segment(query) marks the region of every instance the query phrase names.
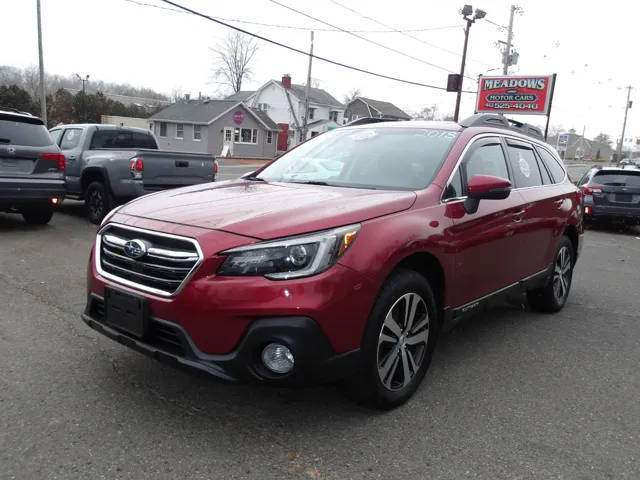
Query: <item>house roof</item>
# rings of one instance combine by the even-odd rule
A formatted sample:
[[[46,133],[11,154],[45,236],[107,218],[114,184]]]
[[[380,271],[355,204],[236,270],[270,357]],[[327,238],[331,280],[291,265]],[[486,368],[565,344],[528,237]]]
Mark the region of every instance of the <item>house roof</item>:
[[[326,124],[337,127],[341,126],[336,122],[332,120],[328,119],[320,119],[307,124],[307,128],[312,128]]]
[[[311,87],[309,94],[310,102],[318,104],[332,106],[340,108],[344,108],[344,105],[323,89]],[[290,89],[299,99],[304,100],[306,93],[306,86],[296,84],[292,84]],[[282,86],[282,81],[277,81],[278,84]]]
[[[225,100],[229,100],[244,101],[254,94],[256,92],[254,91],[239,91],[225,98]]]
[[[384,116],[394,117],[409,120],[412,118],[408,114],[393,104],[389,102],[381,101],[367,98],[363,97],[355,97],[361,100],[379,112]]]
[[[266,113],[250,107],[236,100],[193,100],[185,102],[178,102],[168,106],[150,117],[150,120],[163,120],[173,122],[180,122],[202,124],[206,124],[210,123],[228,111],[236,107],[240,107],[245,109],[250,112],[269,129],[274,130],[279,130],[278,126]]]

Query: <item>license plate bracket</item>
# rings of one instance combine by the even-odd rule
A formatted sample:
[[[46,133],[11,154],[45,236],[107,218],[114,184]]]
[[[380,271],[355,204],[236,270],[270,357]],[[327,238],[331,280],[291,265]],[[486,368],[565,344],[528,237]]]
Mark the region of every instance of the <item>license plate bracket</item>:
[[[148,329],[148,303],[144,297],[109,287],[105,287],[104,295],[105,307],[105,323],[140,338],[144,337]]]

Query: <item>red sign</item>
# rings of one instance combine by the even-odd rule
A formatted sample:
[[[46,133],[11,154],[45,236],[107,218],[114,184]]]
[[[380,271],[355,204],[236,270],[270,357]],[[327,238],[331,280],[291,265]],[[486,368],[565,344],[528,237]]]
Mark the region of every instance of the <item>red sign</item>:
[[[548,115],[550,103],[553,90],[553,75],[546,76],[508,76],[480,77],[477,99],[476,112],[510,113]]]
[[[244,117],[244,112],[240,110],[238,110],[233,113],[233,119],[234,123],[238,124],[238,125],[243,123]]]

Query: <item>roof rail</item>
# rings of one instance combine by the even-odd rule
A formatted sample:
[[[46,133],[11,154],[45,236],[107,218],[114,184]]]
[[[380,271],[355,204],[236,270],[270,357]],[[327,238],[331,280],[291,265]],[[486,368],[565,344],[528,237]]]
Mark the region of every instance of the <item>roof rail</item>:
[[[503,114],[475,114],[459,122],[459,125],[466,128],[474,126],[492,126],[498,128],[508,129],[526,135],[534,137],[538,139],[545,139],[541,129],[533,125],[506,118]]]
[[[369,124],[374,123],[386,122],[390,122],[401,121],[401,120],[372,117],[364,117],[351,121],[343,126],[352,126]]]
[[[34,116],[34,115],[28,112],[19,110],[13,107],[11,107],[0,105],[0,111],[3,111],[16,113],[24,115]]]

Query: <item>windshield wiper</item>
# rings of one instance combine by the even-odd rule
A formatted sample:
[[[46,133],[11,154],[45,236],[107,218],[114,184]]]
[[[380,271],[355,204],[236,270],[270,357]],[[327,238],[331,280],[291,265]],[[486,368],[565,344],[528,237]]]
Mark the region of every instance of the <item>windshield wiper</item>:
[[[304,184],[313,185],[327,186],[331,186],[333,185],[324,181],[316,181],[310,180],[308,181],[291,181],[287,183],[291,183]]]

